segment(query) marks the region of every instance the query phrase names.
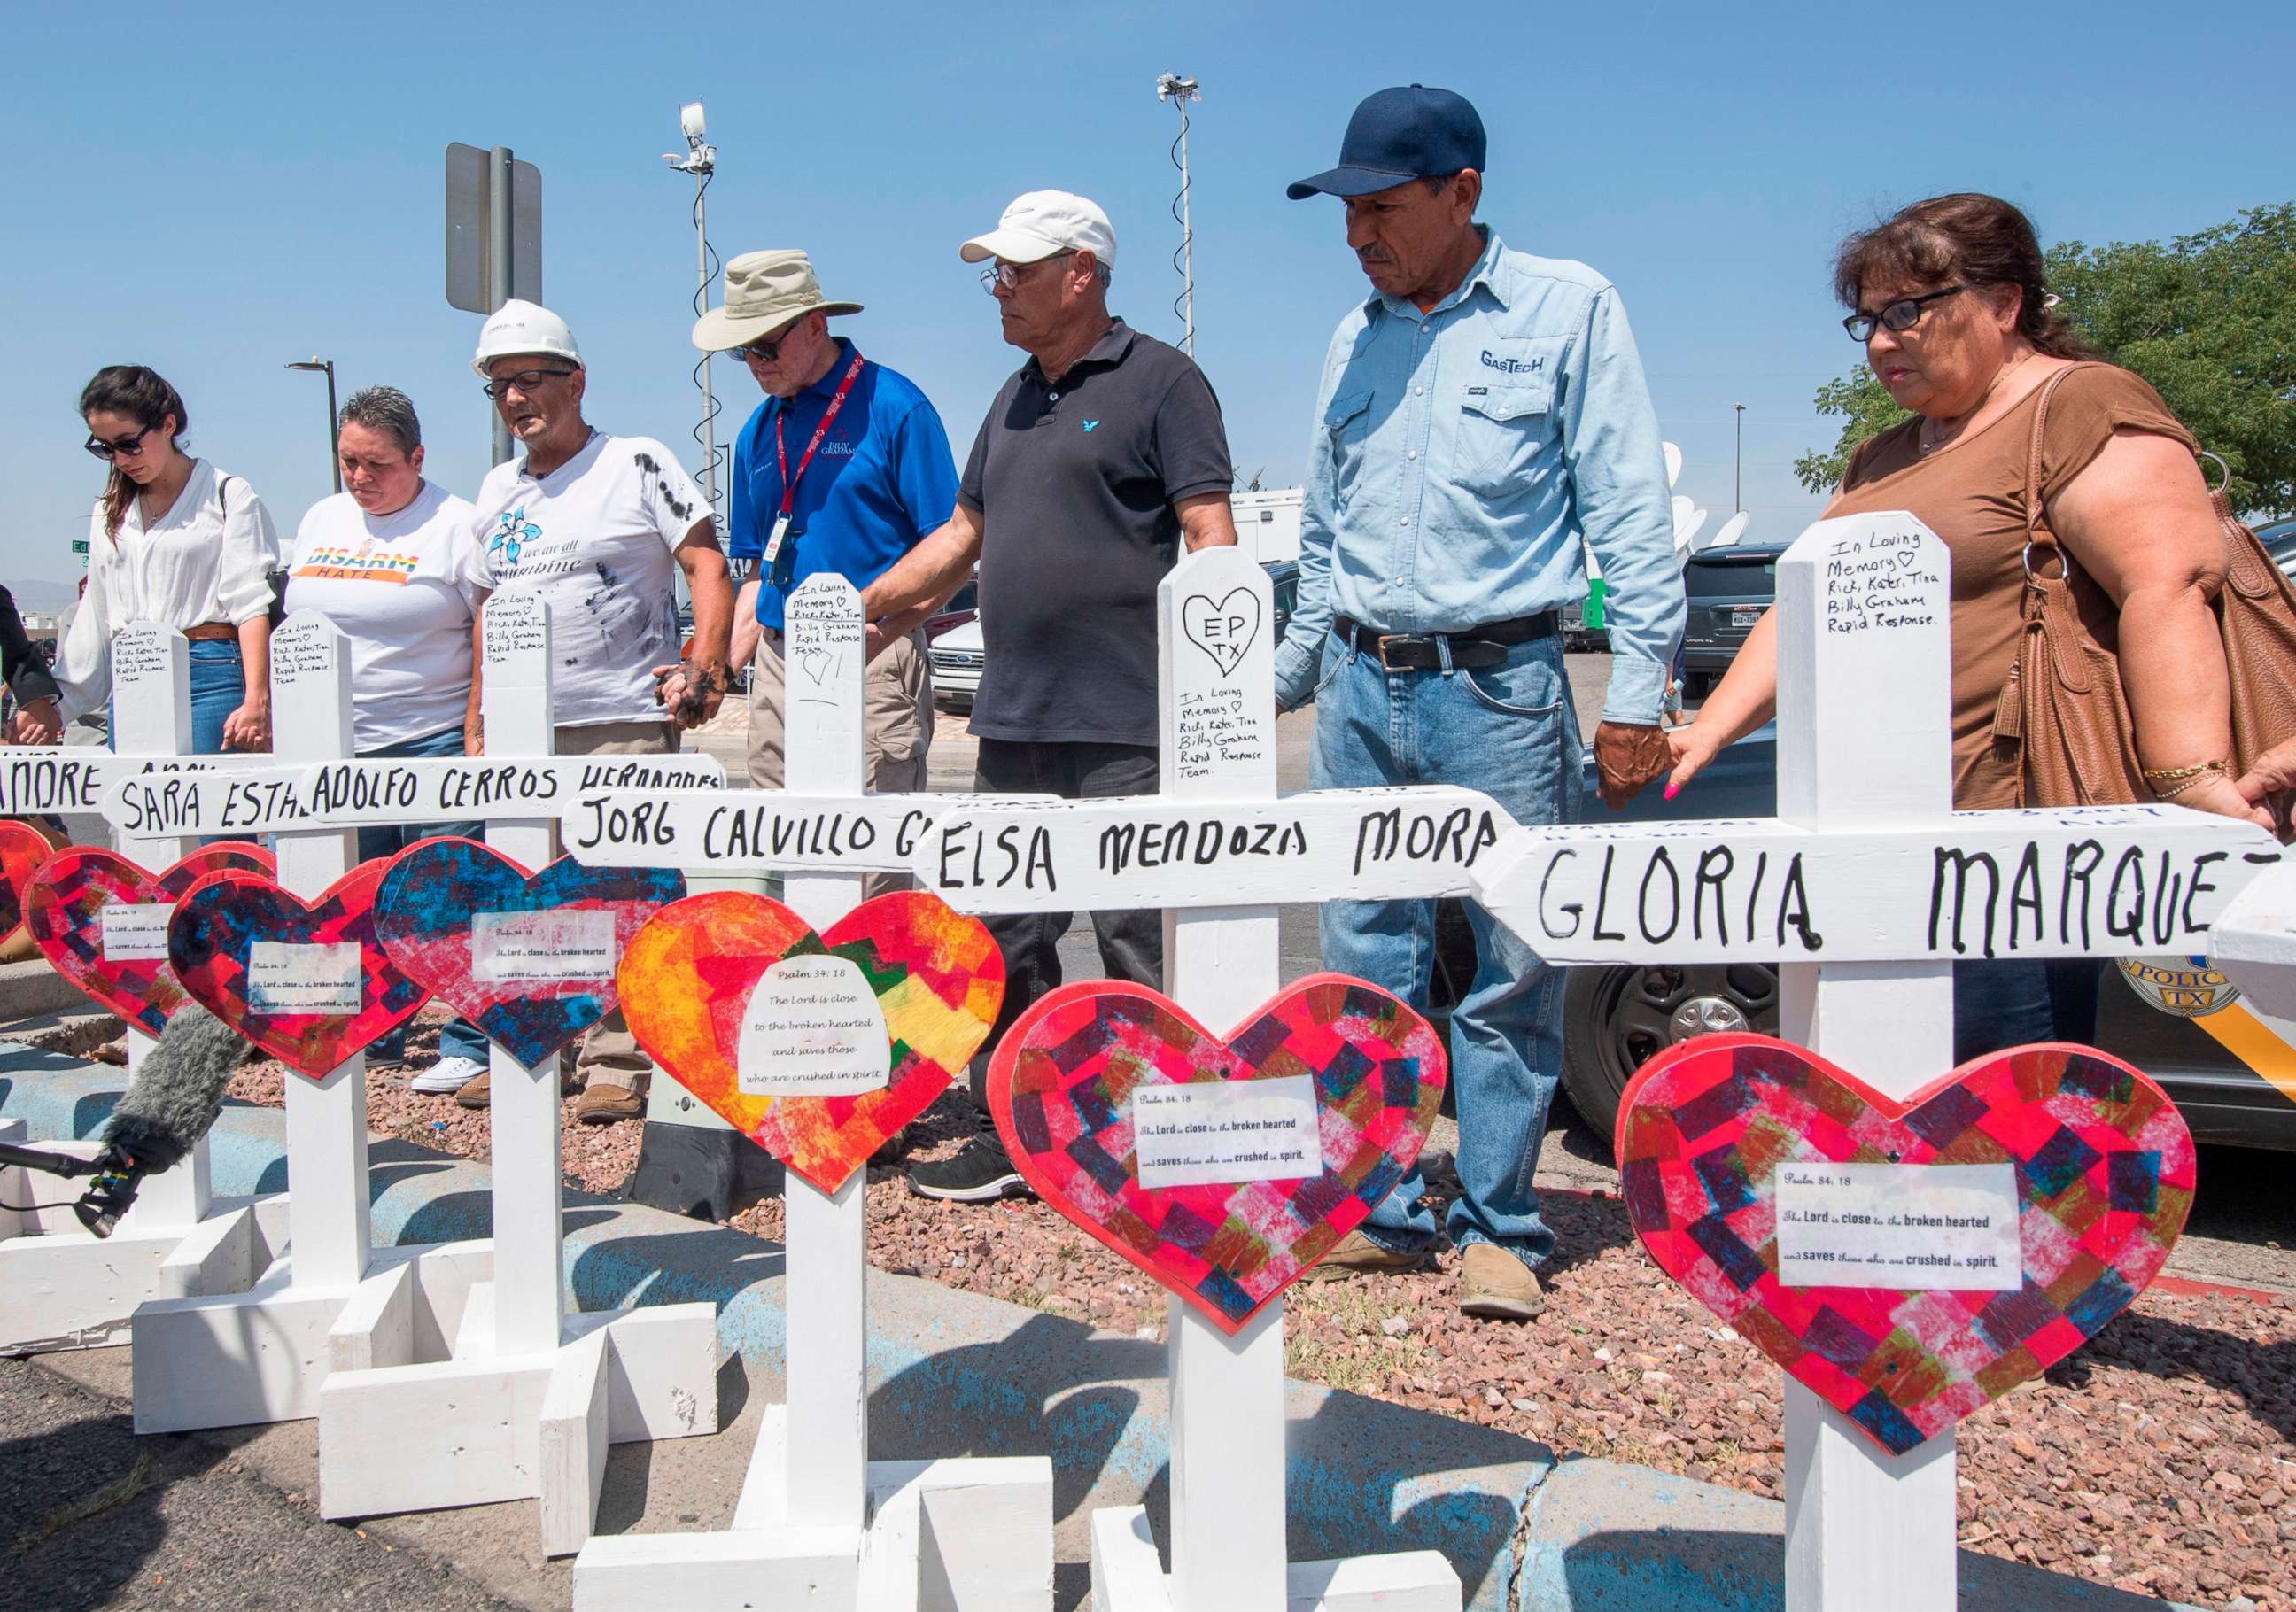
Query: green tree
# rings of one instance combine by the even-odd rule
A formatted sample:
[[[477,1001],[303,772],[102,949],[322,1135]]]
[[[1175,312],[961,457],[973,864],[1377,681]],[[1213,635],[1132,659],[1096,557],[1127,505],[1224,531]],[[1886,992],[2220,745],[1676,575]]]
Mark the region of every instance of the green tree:
[[[2095,249],[2068,241],[2047,250],[2047,278],[2072,326],[2103,354],[2146,379],[2206,447],[2230,465],[2233,507],[2261,515],[2296,511],[2296,202],[2244,210],[2235,219],[2168,242],[2115,243]],[[1817,412],[1844,417],[1834,447],[1796,461],[1796,475],[1812,493],[1836,485],[1855,446],[1906,416],[1863,364],[1818,390]]]

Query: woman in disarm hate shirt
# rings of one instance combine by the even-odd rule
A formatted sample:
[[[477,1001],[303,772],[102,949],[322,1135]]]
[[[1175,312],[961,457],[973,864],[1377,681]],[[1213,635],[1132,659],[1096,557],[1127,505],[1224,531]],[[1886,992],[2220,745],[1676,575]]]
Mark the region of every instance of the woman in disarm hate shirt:
[[[278,543],[268,511],[249,484],[182,450],[189,416],[180,394],[154,371],[138,364],[101,369],[84,389],[79,405],[88,433],[86,448],[110,466],[107,486],[91,517],[87,586],[53,669],[62,693],[62,721],[104,708],[111,697],[111,638],[125,626],[149,624],[177,628],[189,639],[193,753],[267,750],[271,735],[268,650],[273,573],[278,566]]]
[[[355,752],[361,757],[458,757],[476,751],[477,688],[472,672],[476,592],[462,579],[473,545],[472,505],[423,479],[420,422],[409,398],[396,388],[371,387],[351,395],[338,416],[338,453],[346,490],[316,503],[303,517],[293,544],[285,601],[288,610],[317,609],[344,634],[351,648]],[[488,1043],[477,1027],[458,1018],[441,1031],[439,1060],[408,1080],[413,1092],[451,1092],[487,1068]],[[364,825],[357,832],[360,860],[390,856],[422,839],[439,835],[482,838],[481,823]],[[388,1068],[404,1060],[403,1027],[371,1047],[368,1066]]]
[[[2081,626],[2098,644],[2117,651],[2141,766],[2161,799],[2269,824],[2231,775],[2230,681],[2210,601],[2223,585],[2228,560],[2190,434],[2143,379],[2095,358],[2054,311],[2032,225],[2019,209],[1995,197],[1964,192],[1918,202],[1842,245],[1834,285],[1876,378],[1915,418],[1882,432],[1855,451],[1826,517],[1908,510],[1949,549],[1953,803],[1957,811],[2071,805],[2025,798],[2018,749],[1994,732],[2021,631],[2028,460],[2040,389],[2060,372],[2041,435],[2039,487],[2047,527],[2071,558]],[[1955,963],[1956,1062],[2013,1044],[2094,1038],[2097,963],[1991,960]],[[1775,710],[1777,651],[1774,614],[1765,614],[1692,726],[1670,732],[1677,786]]]

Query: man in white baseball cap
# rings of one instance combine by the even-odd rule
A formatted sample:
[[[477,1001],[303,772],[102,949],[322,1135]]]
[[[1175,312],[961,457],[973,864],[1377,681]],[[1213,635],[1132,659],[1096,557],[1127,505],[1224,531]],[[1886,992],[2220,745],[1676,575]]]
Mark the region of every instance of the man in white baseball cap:
[[[476,546],[468,579],[483,597],[496,589],[538,594],[551,609],[555,748],[561,756],[667,754],[680,749],[679,730],[709,719],[723,695],[733,595],[711,508],[670,450],[654,438],[611,435],[590,427],[581,413],[587,374],[569,326],[548,308],[513,299],[488,318],[472,364],[525,456],[493,467],[474,499]],[[586,1036],[575,1072],[586,1089],[576,1117],[588,1124],[639,1117],[651,1066],[616,1011]],[[690,659],[681,651],[673,573],[680,569],[687,578],[694,619]],[[463,1107],[488,1106],[488,1076],[480,1073],[456,1094]]]
[[[1014,200],[995,229],[961,245],[964,261],[996,260],[981,279],[1000,309],[1004,340],[1030,355],[988,408],[961,480],[953,518],[864,592],[865,608],[882,638],[907,628],[956,590],[978,560],[985,660],[970,728],[978,738],[977,789],[1084,798],[1154,793],[1158,786],[1156,591],[1181,550],[1234,543],[1231,462],[1217,397],[1191,357],[1111,316],[1106,300],[1117,246],[1105,212],[1080,195],[1038,190]],[[1024,1010],[1062,980],[1057,949],[1070,915],[1028,914],[987,920],[1005,959],[1008,989],[990,1046]],[[959,1155],[912,1170],[911,1188],[930,1197],[979,1201],[1027,1190],[993,1133],[985,1128]],[[1147,909],[1091,913],[1107,975],[1160,986],[1163,962],[1161,913]],[[986,1048],[973,1070],[976,1101],[985,1088]]]
[[[804,251],[777,249],[741,254],[726,263],[724,304],[697,319],[691,339],[702,351],[735,351],[766,396],[734,439],[727,510],[730,558],[756,566],[735,601],[733,663],[750,665],[748,781],[756,788],[783,787],[785,687],[782,634],[787,596],[813,575],[832,573],[864,589],[951,517],[958,482],[942,420],[920,389],[902,374],[862,356],[851,340],[830,333],[829,317],[861,313],[860,304],[827,299]],[[923,790],[933,718],[927,649],[921,628],[904,635],[870,662],[865,704],[867,787],[877,794]],[[864,888],[869,896],[907,886],[906,875],[872,874]]]

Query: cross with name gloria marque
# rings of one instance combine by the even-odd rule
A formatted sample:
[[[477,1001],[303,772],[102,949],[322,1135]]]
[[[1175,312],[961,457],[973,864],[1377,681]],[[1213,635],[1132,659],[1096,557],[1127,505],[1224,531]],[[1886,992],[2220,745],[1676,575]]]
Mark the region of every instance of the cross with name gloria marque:
[[[1476,898],[1551,963],[1779,961],[1783,1037],[1818,1051],[1888,1096],[1902,1098],[1952,1068],[1953,962],[1962,960],[2090,957],[2208,950],[2210,928],[2241,888],[2283,853],[2256,827],[2169,805],[1960,813],[1951,811],[1949,555],[1943,543],[1908,513],[1887,512],[1816,522],[1778,562],[1777,818],[1517,829],[1474,870]],[[1785,1395],[1787,1607],[1900,1612],[1952,1607],[1956,1594],[1955,1441],[1950,1430],[1892,1457],[1802,1385],[1788,1380]]]
[[[960,798],[923,832],[909,864],[923,887],[962,912],[989,913],[1150,907],[1165,909],[1168,994],[1217,1034],[1242,1023],[1282,986],[1277,911],[1282,903],[1465,894],[1472,871],[1513,824],[1480,792],[1448,786],[1312,791],[1278,798],[1273,669],[1274,605],[1267,574],[1240,549],[1220,546],[1185,557],[1159,586],[1160,793],[1152,797],[1030,803]],[[1431,1550],[1296,1564],[1286,1560],[1283,1305],[1279,1295],[1229,1337],[1177,1297],[1168,1299],[1171,1573],[1164,1574],[1142,1508],[1103,1508],[1093,1518],[1094,1603],[1104,1612],[1217,1612],[1223,1608],[1368,1605],[1349,1596],[1373,1588],[1395,1612],[1458,1612],[1463,1591],[1450,1564]]]

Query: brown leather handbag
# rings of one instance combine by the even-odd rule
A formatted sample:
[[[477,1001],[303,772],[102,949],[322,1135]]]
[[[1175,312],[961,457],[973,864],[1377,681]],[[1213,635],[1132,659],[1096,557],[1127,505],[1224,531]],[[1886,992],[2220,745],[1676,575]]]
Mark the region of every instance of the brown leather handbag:
[[[2027,464],[2022,635],[1997,711],[1994,739],[2021,748],[2021,803],[2031,807],[2151,802],[2134,744],[2134,727],[2114,653],[2100,645],[2081,623],[2071,589],[2073,561],[2046,525],[2040,486],[2044,433],[2052,394],[2076,364],[2045,381],[2037,400]],[[2234,776],[2244,772],[2262,753],[2296,735],[2296,589],[2233,512],[2220,487],[2210,495],[2227,551],[2226,582],[2213,603],[2230,678]],[[2276,801],[2276,819],[2287,831],[2289,802]]]

